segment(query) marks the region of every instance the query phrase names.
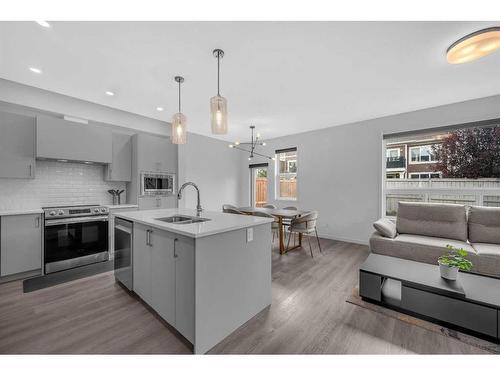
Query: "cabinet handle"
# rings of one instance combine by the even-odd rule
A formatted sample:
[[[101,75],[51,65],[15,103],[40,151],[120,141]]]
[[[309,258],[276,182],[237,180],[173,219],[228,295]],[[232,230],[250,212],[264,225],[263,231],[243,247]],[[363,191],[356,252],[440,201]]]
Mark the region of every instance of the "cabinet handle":
[[[149,230],[149,246],[152,247],[153,247],[153,245],[151,239],[151,235],[153,232],[153,230]]]
[[[146,244],[147,246],[151,246],[150,243],[150,230],[146,230]]]
[[[39,228],[40,226],[40,217],[36,217],[35,222],[36,228]]]
[[[29,168],[29,176],[32,177],[32,166],[30,163]]]
[[[176,244],[178,240],[176,237],[174,240],[174,258],[178,258],[177,250],[176,248]]]

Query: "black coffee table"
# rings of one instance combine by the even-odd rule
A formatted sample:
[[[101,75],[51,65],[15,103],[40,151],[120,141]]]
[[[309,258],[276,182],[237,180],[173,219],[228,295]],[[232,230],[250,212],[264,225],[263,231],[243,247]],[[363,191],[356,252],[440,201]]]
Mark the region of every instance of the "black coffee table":
[[[460,272],[457,281],[451,281],[441,278],[438,266],[393,257],[371,254],[360,268],[360,276],[359,293],[363,299],[410,314],[472,333],[496,342],[500,342],[500,279]],[[389,296],[389,289],[397,292]]]

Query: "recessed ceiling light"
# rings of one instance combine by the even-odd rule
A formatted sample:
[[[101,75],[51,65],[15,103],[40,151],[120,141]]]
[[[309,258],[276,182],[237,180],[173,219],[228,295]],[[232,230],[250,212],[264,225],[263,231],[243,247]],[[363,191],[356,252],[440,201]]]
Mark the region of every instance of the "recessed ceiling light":
[[[500,48],[500,27],[490,27],[492,28],[483,29],[467,35],[454,43],[447,49],[447,61],[451,64],[459,64],[469,62],[478,59],[491,53]]]
[[[157,107],[156,110],[161,112],[162,111],[165,109],[162,107]]]
[[[45,28],[49,28],[52,26],[46,21],[35,21],[37,24]]]
[[[106,91],[105,94],[109,96],[114,96],[115,95],[114,92],[110,91]]]
[[[29,67],[29,70],[34,73],[39,74],[43,73],[42,72],[42,70],[38,68],[33,67]]]

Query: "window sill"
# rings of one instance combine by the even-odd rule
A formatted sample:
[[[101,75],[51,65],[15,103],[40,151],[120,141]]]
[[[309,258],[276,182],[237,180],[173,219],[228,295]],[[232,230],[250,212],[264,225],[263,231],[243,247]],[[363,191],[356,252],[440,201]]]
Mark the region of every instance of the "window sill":
[[[278,197],[274,199],[277,201],[297,201],[297,198],[284,198]]]

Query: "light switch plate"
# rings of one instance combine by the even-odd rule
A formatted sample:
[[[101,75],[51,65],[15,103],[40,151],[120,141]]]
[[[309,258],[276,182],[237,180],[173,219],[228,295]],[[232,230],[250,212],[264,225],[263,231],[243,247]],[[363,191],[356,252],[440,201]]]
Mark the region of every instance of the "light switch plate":
[[[253,241],[253,228],[247,228],[247,242],[249,242]]]

